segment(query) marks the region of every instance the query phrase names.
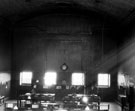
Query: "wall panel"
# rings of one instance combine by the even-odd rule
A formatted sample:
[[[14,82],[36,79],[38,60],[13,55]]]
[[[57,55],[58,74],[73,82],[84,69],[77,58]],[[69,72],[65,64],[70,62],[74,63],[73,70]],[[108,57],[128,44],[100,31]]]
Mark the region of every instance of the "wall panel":
[[[107,50],[111,51],[115,50],[116,44],[113,40],[109,39],[109,42],[104,42],[106,37],[103,33],[103,22],[101,17],[101,19],[97,17],[92,16],[88,17],[84,16],[68,14],[48,14],[30,19],[20,23],[16,24],[14,32],[14,59],[13,65],[15,73],[12,75],[15,77],[15,81],[19,81],[19,72],[23,70],[30,70],[34,72],[34,80],[39,79],[42,86],[43,82],[43,77],[45,72],[49,70],[55,71],[59,73],[67,73],[71,75],[72,72],[85,72],[87,77],[87,81],[86,81],[89,91],[91,84],[96,83],[97,79],[97,73],[101,71],[107,71],[111,70],[110,68],[106,69],[105,68],[100,68],[104,62],[104,54],[106,47],[111,40],[111,44],[115,47],[107,46]],[[66,63],[68,66],[68,70],[64,72],[60,68],[63,63]],[[110,25],[105,25],[104,29],[110,27]],[[116,59],[113,59],[112,64],[116,63]]]

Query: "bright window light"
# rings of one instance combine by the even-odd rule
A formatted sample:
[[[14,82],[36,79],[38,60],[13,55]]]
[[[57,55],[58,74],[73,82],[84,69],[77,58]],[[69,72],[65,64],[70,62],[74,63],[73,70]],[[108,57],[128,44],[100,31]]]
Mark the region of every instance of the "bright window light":
[[[44,82],[45,86],[49,86],[57,84],[56,83],[57,77],[57,73],[55,72],[47,72],[45,73]]]
[[[11,77],[9,73],[4,72],[0,72],[0,81],[2,84],[7,82],[8,81],[12,80],[11,79]]]
[[[33,73],[31,72],[21,72],[20,75],[20,85],[31,85],[32,81],[32,79]]]
[[[72,85],[84,85],[84,73],[73,73],[72,76]]]
[[[103,73],[99,73],[98,76],[98,87],[110,87],[110,74]]]
[[[118,85],[121,86],[128,86],[128,84],[126,80],[126,76],[124,74],[120,73],[118,75]]]

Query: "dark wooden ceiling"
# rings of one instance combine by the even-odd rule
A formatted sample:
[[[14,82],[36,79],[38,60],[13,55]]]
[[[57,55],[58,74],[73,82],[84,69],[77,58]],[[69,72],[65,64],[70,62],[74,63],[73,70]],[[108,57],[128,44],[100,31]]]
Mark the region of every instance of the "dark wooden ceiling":
[[[62,4],[64,8],[64,4],[70,4],[70,6],[74,6],[75,4],[84,9],[84,8],[90,11],[97,12],[95,13],[105,14],[117,19],[119,21],[125,24],[129,23],[135,19],[135,0],[0,0],[0,15],[1,17],[9,20],[14,22],[20,19],[25,16],[31,15],[31,13],[36,14],[40,13],[41,12],[47,12],[45,11],[52,9],[48,7],[53,7],[58,5],[55,4],[61,4],[62,7]]]

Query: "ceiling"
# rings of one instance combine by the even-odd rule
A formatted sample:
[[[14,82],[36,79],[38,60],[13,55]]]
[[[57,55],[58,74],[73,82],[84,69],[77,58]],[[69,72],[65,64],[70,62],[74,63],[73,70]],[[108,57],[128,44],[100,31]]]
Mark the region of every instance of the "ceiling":
[[[15,22],[29,15],[30,16],[31,14],[35,14],[36,17],[36,14],[46,12],[46,11],[51,9],[53,7],[58,5],[56,4],[61,4],[63,7],[70,4],[70,6],[75,6],[75,5],[86,10],[87,10],[110,16],[117,19],[119,21],[124,24],[128,24],[134,20],[135,18],[135,0],[0,0],[0,14],[1,18],[7,19],[8,20],[12,22]]]

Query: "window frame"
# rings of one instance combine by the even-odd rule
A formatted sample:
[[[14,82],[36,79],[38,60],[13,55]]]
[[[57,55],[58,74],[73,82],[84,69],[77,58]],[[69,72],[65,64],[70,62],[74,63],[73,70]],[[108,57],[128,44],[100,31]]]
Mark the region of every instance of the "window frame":
[[[97,78],[97,87],[100,88],[107,88],[111,87],[111,75],[108,73],[98,73]],[[108,78],[107,82],[108,81],[107,85],[99,84],[99,75],[108,75],[108,76],[107,80]]]
[[[81,72],[73,72],[71,76],[71,85],[74,86],[85,86],[85,73]],[[82,74],[83,76],[83,80],[80,80],[83,82],[80,84],[73,84],[73,74]]]
[[[58,76],[57,72],[53,71],[48,71],[44,73],[43,84],[44,88],[51,86],[53,86],[57,85],[57,76]],[[52,73],[56,74],[55,78],[55,82],[50,84],[51,85],[46,84],[45,82],[45,78],[47,73]],[[52,81],[54,81],[53,79]]]
[[[20,84],[19,82],[20,86],[31,86],[32,84],[33,76],[33,72],[31,71],[23,71],[21,72],[20,73],[20,82],[19,80]],[[30,73],[31,75],[31,77],[29,78],[26,79],[30,79],[30,82],[22,82],[27,78],[23,78],[23,73]]]

